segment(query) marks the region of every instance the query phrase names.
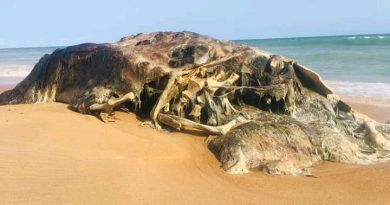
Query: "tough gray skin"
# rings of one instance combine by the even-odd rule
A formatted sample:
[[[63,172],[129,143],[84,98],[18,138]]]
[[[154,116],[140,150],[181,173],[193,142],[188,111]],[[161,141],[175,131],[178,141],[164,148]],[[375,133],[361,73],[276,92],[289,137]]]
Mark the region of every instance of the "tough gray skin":
[[[390,125],[376,122],[354,111],[327,87],[316,73],[289,59],[268,53],[255,48],[219,40],[189,32],[157,32],[126,37],[113,44],[84,44],[56,50],[53,54],[42,57],[28,77],[13,89],[0,95],[0,104],[35,103],[57,101],[65,103],[78,112],[98,115],[105,122],[110,120],[116,109],[125,107],[139,114],[149,115],[156,128],[160,129],[162,125],[180,130],[199,130],[210,136],[207,141],[210,149],[222,163],[222,168],[231,173],[243,173],[255,170],[261,170],[271,174],[308,174],[310,167],[323,160],[359,164],[366,164],[384,160],[389,157],[390,143]]]

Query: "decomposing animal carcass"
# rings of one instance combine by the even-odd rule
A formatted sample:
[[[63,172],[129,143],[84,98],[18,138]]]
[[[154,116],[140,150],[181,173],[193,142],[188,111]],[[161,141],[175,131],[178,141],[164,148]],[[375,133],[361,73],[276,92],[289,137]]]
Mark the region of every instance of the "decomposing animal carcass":
[[[71,108],[81,113],[98,115],[105,122],[109,121],[117,109],[126,108],[140,115],[148,116],[157,129],[167,127],[179,130],[197,130],[209,136],[207,142],[210,149],[222,164],[223,169],[231,173],[243,173],[255,170],[259,170],[272,174],[307,174],[314,164],[323,160],[360,164],[366,164],[384,160],[389,157],[390,143],[390,125],[376,122],[355,111],[324,84],[319,75],[294,61],[281,56],[271,54],[255,48],[218,40],[191,32],[157,32],[148,34],[140,34],[123,38],[119,42],[111,44],[83,44],[56,50],[52,54],[43,56],[26,79],[19,83],[15,88],[0,95],[0,104],[35,103],[55,101],[69,104]]]

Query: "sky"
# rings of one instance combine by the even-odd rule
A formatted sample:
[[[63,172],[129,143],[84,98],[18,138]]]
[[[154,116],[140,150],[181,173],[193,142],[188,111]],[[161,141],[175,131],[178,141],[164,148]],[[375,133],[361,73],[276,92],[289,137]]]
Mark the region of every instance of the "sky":
[[[225,0],[154,0],[28,0],[0,0],[0,48],[15,47],[60,46],[77,44],[85,42],[93,42],[97,43],[114,42],[127,35],[157,31],[177,31],[188,30],[227,40],[314,36],[357,34],[390,33],[390,0],[256,0],[241,0],[237,1]]]

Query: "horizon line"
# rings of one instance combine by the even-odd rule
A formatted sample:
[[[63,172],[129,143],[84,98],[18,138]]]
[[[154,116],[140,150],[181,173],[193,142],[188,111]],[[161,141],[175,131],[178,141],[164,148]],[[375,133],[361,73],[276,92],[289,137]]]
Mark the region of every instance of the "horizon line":
[[[254,40],[269,40],[286,39],[303,38],[313,38],[330,37],[346,37],[359,36],[357,37],[364,36],[382,35],[390,35],[390,33],[368,33],[364,34],[346,34],[328,35],[323,35],[305,36],[297,36],[283,37],[279,37],[261,38],[256,38],[244,39],[240,39],[230,40],[233,41],[237,41]]]
[[[383,35],[390,35],[390,33],[373,33],[369,34],[348,34],[328,35],[321,35],[315,36],[317,35],[311,36],[300,36],[280,37],[260,38],[236,39],[230,39],[227,41],[237,41],[256,40],[269,40],[288,39],[292,39],[296,38],[297,39],[308,38],[312,38],[331,37],[344,37],[359,36],[357,37],[364,36]],[[0,47],[0,50],[7,49],[20,49],[39,48],[57,48],[66,47],[70,46],[79,45],[79,44],[71,44],[69,45],[63,45],[43,46],[37,46],[17,47]],[[94,43],[92,42],[82,42],[81,44],[88,43]],[[103,43],[95,43],[98,44],[105,44]]]

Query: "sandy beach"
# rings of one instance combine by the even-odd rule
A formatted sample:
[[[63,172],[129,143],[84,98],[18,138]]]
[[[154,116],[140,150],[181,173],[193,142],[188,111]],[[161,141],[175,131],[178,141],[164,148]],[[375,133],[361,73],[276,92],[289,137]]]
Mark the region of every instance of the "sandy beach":
[[[354,109],[360,112],[365,114],[371,118],[376,120],[380,122],[386,122],[390,120],[390,105],[373,105],[362,103],[350,101],[347,101]]]
[[[159,132],[141,125],[133,113],[116,112],[117,122],[104,124],[94,116],[80,114],[69,110],[65,104],[57,103],[47,103],[47,104],[0,106],[0,204],[174,204],[390,204],[390,163],[362,166],[331,163],[324,163],[315,167],[314,177],[271,176],[260,173],[254,173],[242,175],[230,175],[222,171],[217,160],[207,148],[204,137],[180,133]],[[364,104],[351,103],[354,108],[380,121],[390,120],[390,113],[382,108]]]

